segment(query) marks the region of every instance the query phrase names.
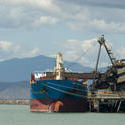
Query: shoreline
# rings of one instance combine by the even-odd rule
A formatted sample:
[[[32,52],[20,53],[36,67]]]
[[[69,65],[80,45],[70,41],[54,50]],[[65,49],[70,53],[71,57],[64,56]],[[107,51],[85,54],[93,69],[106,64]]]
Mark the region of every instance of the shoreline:
[[[0,104],[11,104],[24,105],[29,105],[29,100],[0,100]]]

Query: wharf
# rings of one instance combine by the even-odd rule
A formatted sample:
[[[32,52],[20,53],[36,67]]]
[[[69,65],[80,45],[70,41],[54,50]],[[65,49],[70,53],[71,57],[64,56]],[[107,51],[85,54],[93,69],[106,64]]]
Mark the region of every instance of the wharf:
[[[123,91],[124,92],[107,93],[103,94],[105,93],[101,93],[91,94],[89,92],[88,96],[89,108],[90,112],[125,112],[125,92]]]

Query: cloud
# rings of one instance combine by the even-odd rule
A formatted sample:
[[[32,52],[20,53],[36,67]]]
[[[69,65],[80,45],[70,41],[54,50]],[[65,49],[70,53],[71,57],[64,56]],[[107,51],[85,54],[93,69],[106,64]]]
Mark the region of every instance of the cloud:
[[[124,13],[125,13],[125,9],[123,9],[119,7],[122,6],[125,8],[125,4],[122,0],[118,1],[110,0],[112,1],[104,0],[83,0],[68,0],[70,1],[65,0],[63,1],[59,1],[58,3],[62,11],[65,7],[65,11],[61,13],[62,17],[66,20],[66,23],[65,24],[70,28],[74,30],[79,30],[93,32],[104,32],[111,33],[109,32],[120,34],[125,32],[125,21],[124,23],[125,18]],[[116,7],[119,6],[118,8]],[[113,7],[110,7],[111,6]],[[67,9],[68,8],[70,9]]]
[[[40,27],[42,25],[46,25],[44,24],[49,25],[47,24],[51,25],[56,24],[58,21],[58,19],[54,17],[46,16],[41,16],[40,18],[33,23],[33,27]]]
[[[40,52],[39,48],[34,48],[28,51],[26,50],[25,49],[22,53],[22,50],[19,54],[20,59],[21,58],[28,57],[32,57],[36,56],[40,54]]]
[[[8,51],[9,49],[12,45],[13,44],[7,41],[0,41],[0,51]]]
[[[69,39],[71,40],[67,40],[65,44],[66,46],[66,51],[64,52],[64,56],[66,60],[70,61],[74,61],[79,62],[83,65],[88,65],[86,66],[90,65],[89,61],[88,60],[89,56],[87,59],[87,56],[93,53],[94,50],[95,52],[95,48],[96,48],[98,47],[93,45],[96,45],[96,39],[82,41],[78,40],[73,40]]]
[[[95,0],[44,0],[0,0],[0,13],[1,11],[0,20],[0,29],[28,29],[32,30],[36,29],[36,30],[41,28],[44,26],[48,26],[55,25],[61,23],[62,25],[60,26],[66,26],[71,29],[74,30],[78,30],[86,32],[86,31],[93,32],[120,33],[118,34],[125,33],[125,21],[124,23],[125,18],[124,13],[125,13],[125,9],[122,9],[125,7],[125,3],[121,0],[118,1],[114,0],[108,1],[110,0],[99,0],[101,1]]]
[[[95,19],[93,20],[89,19],[91,20],[81,22],[81,20],[79,23],[75,21],[72,23],[67,23],[67,24],[71,29],[76,30],[89,29],[91,26],[92,31],[96,31],[100,32],[104,31],[102,32],[109,32],[110,34],[110,32],[114,33],[112,32],[117,33],[121,33],[125,32],[125,24],[123,23],[108,22],[106,22],[103,20],[99,20]]]
[[[91,67],[95,67],[97,59],[98,49],[99,51],[99,45],[97,41],[97,38],[92,38],[94,39],[86,40],[75,40],[71,39],[64,42],[62,43],[67,46],[62,46],[65,47],[64,55],[64,59],[68,60],[69,61],[79,62],[82,65]],[[105,67],[109,65],[110,64],[112,63],[110,61],[108,55],[105,50],[103,46],[102,49],[100,59],[99,67]],[[113,43],[108,42],[108,47],[111,48],[112,44]]]
[[[81,0],[70,0],[66,1],[68,0],[64,0],[62,1],[68,4],[72,4],[70,3],[75,4],[82,6],[86,6],[84,5],[90,6],[94,6],[99,7],[97,6],[101,7],[99,6],[106,8],[112,8],[125,9],[125,5],[124,0],[118,0],[120,1],[114,0],[109,0],[111,1],[107,0],[83,0],[85,1]]]
[[[24,5],[22,6],[26,5],[27,6],[38,7],[42,9],[52,10],[51,11],[53,10],[54,12],[56,10],[57,12],[58,8],[53,4],[53,0],[1,0],[0,3],[3,4],[18,5]]]
[[[116,54],[119,60],[120,59],[125,59],[125,47],[123,45],[122,47],[116,50]]]
[[[0,53],[1,53],[0,57],[0,61],[2,61],[7,59],[16,58],[14,57],[21,58],[28,57],[32,57],[40,54],[40,51],[38,47],[30,48],[25,48],[20,45],[16,44],[13,44],[13,42],[7,41],[0,41]]]
[[[55,24],[57,21],[57,19],[53,17],[41,16],[40,18],[40,22],[44,24],[44,23],[47,24]]]
[[[47,23],[51,25],[52,24],[56,24],[57,20],[56,17],[52,16],[51,14],[59,11],[59,9],[53,2],[53,0],[26,0],[28,1],[22,0],[0,0],[0,13],[1,11],[0,18],[0,29],[29,29],[40,28],[38,27],[34,27],[34,23],[35,24],[39,26],[41,24],[47,24]]]

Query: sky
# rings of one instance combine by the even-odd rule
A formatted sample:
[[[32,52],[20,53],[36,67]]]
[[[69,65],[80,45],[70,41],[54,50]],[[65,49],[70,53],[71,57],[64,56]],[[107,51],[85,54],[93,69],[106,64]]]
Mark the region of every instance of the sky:
[[[93,67],[96,64],[97,54],[99,46],[97,42],[97,38],[104,34],[106,42],[109,48],[113,49],[114,55],[117,59],[125,58],[125,1],[123,0],[0,0],[0,61],[2,61],[13,58],[20,58],[31,57],[35,56],[42,55],[53,57],[55,57],[56,53],[61,52],[63,53],[64,60],[79,62],[83,65],[89,66]],[[105,66],[110,65],[110,61],[103,47],[100,62],[101,67]]]

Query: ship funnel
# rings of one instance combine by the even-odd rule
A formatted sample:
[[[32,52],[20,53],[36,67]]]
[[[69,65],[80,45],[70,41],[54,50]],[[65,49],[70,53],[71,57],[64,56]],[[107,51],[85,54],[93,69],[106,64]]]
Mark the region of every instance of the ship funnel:
[[[63,80],[64,79],[64,75],[63,75],[65,71],[63,65],[62,53],[60,51],[57,55],[56,62],[56,66],[54,67],[55,79],[58,80]]]

